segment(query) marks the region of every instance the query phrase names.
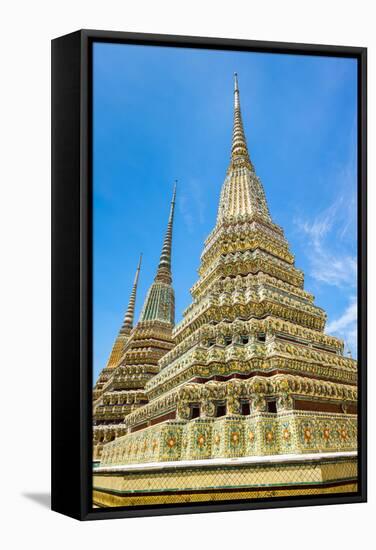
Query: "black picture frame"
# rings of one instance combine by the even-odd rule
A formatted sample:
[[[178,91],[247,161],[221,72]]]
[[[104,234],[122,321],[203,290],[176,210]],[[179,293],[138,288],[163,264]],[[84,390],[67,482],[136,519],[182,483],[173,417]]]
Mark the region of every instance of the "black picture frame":
[[[362,47],[354,47],[163,35],[91,30],[81,30],[52,40],[52,509],[77,519],[86,520],[284,507],[363,502],[367,499],[367,213],[367,49]],[[92,450],[91,423],[92,359],[92,207],[91,202],[92,192],[91,171],[92,119],[91,83],[92,73],[92,44],[99,41],[140,45],[281,53],[292,53],[296,55],[336,56],[356,58],[358,62],[358,335],[359,441],[359,488],[358,493],[286,498],[260,499],[252,501],[167,505],[125,508],[92,509],[92,479],[91,456]]]

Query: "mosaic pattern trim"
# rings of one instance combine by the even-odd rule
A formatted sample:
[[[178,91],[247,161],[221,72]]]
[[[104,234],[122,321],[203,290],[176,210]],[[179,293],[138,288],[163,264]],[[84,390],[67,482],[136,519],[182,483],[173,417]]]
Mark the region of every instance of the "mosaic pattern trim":
[[[292,411],[281,416],[270,413],[255,413],[248,416],[228,416],[217,419],[197,419],[189,422],[179,421],[170,421],[120,437],[104,447],[101,459],[101,467],[117,465],[166,461],[270,455],[338,451],[351,451],[357,448],[357,419],[355,415],[317,413],[314,414]]]

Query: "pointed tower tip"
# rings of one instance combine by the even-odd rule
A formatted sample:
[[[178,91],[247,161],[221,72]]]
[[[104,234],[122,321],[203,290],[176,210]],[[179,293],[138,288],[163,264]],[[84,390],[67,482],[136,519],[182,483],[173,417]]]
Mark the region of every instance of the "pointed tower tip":
[[[238,77],[237,73],[234,73],[234,112],[233,135],[231,153],[231,162],[243,163],[253,170],[252,164],[250,160],[243,125],[240,106],[240,96],[238,82]]]
[[[142,252],[140,256],[136,271],[132,289],[127,310],[124,318],[120,333],[121,332],[125,334],[130,332],[133,326],[137,290],[139,275],[141,267],[142,259]]]
[[[137,271],[140,271],[141,266],[142,262],[143,253],[141,251],[138,264],[137,269]]]
[[[177,181],[175,179],[168,222],[156,275],[146,297],[140,316],[140,322],[149,321],[160,321],[169,323],[174,326],[175,308],[174,292],[172,286],[172,275],[171,264],[172,242],[173,224]],[[163,286],[161,289],[161,282]]]
[[[173,222],[175,205],[176,189],[176,180],[175,180],[173,193],[171,202],[170,211],[167,228],[160,258],[160,260],[156,276],[154,281],[161,281],[166,282],[170,284],[172,280],[171,269],[171,260],[172,238]]]

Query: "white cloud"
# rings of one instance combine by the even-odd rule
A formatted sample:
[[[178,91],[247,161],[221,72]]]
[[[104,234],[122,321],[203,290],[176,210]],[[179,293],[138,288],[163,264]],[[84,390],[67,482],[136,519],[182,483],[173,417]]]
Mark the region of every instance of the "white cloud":
[[[357,259],[354,244],[356,236],[357,210],[356,206],[357,158],[357,143],[356,120],[354,120],[353,129],[349,136],[348,152],[348,159],[342,166],[333,165],[324,184],[338,190],[336,200],[326,209],[320,213],[312,220],[297,220],[296,224],[304,235],[308,245],[305,248],[310,267],[309,274],[318,282],[342,288],[346,286],[353,290],[357,283]]]
[[[346,251],[346,247],[341,247],[335,245],[341,244],[350,228],[351,223],[348,216],[344,217],[344,208],[347,203],[344,196],[340,196],[330,207],[320,214],[311,222],[296,221],[300,230],[303,231],[308,239],[307,254],[310,266],[310,275],[320,282],[339,287],[348,286],[354,287],[356,285],[357,273],[357,258]]]
[[[355,241],[357,216],[356,201],[356,155],[350,155],[349,162],[340,169],[333,171],[333,177],[330,182],[338,191],[336,199],[328,208],[319,213],[311,220],[297,220],[296,223],[304,239],[304,249],[308,262],[308,267],[307,271],[316,281],[321,291],[326,286],[331,286],[334,299],[337,293],[348,299],[348,304],[344,310],[337,310],[333,319],[329,319],[326,329],[326,333],[335,335],[345,341],[345,353],[349,348],[353,357],[357,355],[357,300],[355,296],[357,281],[357,261]],[[332,287],[337,287],[340,290],[335,291]],[[355,144],[352,150],[356,150]]]
[[[327,324],[326,333],[336,335],[345,341],[346,345],[351,351],[353,356],[356,356],[357,350],[357,302],[356,297],[352,296],[349,304],[342,314],[337,318],[331,321]]]
[[[355,257],[351,256],[345,256],[339,257],[327,251],[321,249],[316,251],[317,256],[312,259],[312,270],[311,275],[317,280],[321,282],[339,287],[348,285],[355,286],[357,274],[357,262]]]
[[[340,332],[347,328],[351,324],[357,321],[357,303],[355,298],[353,297],[350,304],[346,309],[342,315],[338,318],[328,323],[327,328],[327,332]]]

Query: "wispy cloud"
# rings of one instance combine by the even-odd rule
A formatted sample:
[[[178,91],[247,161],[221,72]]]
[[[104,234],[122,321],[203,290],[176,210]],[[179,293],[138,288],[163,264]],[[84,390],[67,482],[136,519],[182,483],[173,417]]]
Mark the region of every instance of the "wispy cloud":
[[[354,131],[350,137],[349,149],[350,153],[347,163],[340,167],[333,167],[329,184],[339,191],[334,202],[327,208],[316,215],[313,219],[308,220],[296,219],[295,223],[304,236],[308,245],[305,249],[310,267],[310,274],[316,281],[341,288],[345,286],[355,287],[357,278],[357,260],[354,244],[356,232],[356,181],[357,177],[356,156],[355,125]]]
[[[320,282],[339,287],[348,286],[354,287],[356,285],[357,267],[357,260],[355,255],[349,253],[345,240],[347,234],[352,223],[348,216],[344,216],[344,212],[347,201],[345,197],[341,196],[327,209],[315,217],[313,221],[305,221],[297,220],[296,222],[299,228],[305,235],[308,240],[307,254],[310,266],[310,275],[315,279]]]
[[[203,224],[205,220],[205,203],[202,189],[202,185],[200,181],[196,179],[190,179],[183,188],[181,184],[178,196],[178,204],[179,210],[189,232],[193,234],[196,224]]]
[[[295,223],[304,239],[304,249],[308,264],[307,272],[316,282],[321,291],[325,292],[328,287],[337,287],[337,291],[347,302],[343,309],[337,311],[329,321],[326,328],[326,332],[337,336],[345,341],[346,348],[351,350],[353,357],[357,355],[357,301],[355,295],[355,291],[357,283],[356,226],[357,219],[356,200],[356,155],[351,154],[348,163],[341,168],[333,171],[331,183],[338,192],[336,199],[331,205],[310,219],[296,219]],[[353,144],[353,151],[356,151],[356,144]]]
[[[344,340],[346,344],[356,356],[357,344],[357,301],[355,296],[352,296],[349,304],[343,313],[337,318],[329,322],[326,328],[326,332],[330,334],[336,335]]]

